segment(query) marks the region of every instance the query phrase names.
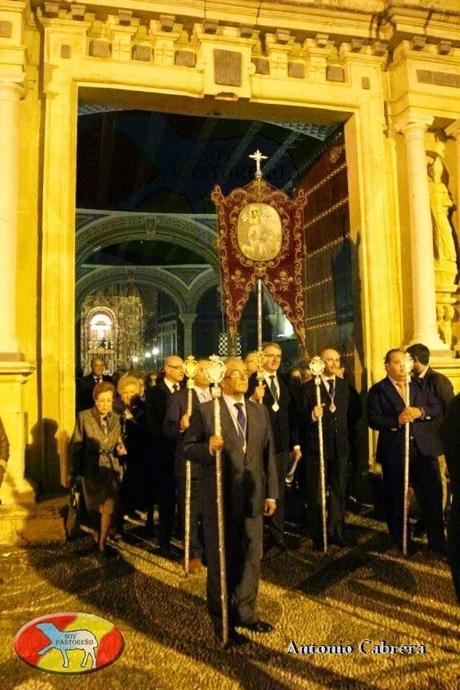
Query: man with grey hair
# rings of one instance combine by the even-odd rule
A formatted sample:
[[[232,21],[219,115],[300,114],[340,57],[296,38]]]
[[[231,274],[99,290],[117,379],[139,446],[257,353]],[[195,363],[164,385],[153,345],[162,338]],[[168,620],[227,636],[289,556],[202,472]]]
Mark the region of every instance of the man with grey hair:
[[[275,447],[278,478],[278,504],[276,513],[268,522],[268,531],[269,535],[265,543],[265,552],[275,546],[283,550],[287,548],[284,533],[285,511],[285,481],[289,468],[292,464],[291,455],[294,460],[300,459],[301,453],[296,422],[295,405],[288,388],[279,373],[282,357],[282,351],[280,345],[275,342],[265,342],[262,346],[264,356],[263,373],[263,382],[258,384],[256,372],[252,374],[249,380],[248,394],[256,402],[262,399],[269,416]]]
[[[215,453],[222,451],[226,554],[226,568],[229,612],[229,639],[234,645],[248,640],[236,632],[235,627],[239,626],[260,633],[269,633],[273,629],[269,623],[258,619],[255,608],[261,564],[263,531],[263,515],[270,516],[275,512],[278,490],[272,433],[265,407],[245,399],[248,383],[247,371],[243,360],[231,356],[226,363],[226,373],[221,385],[223,394],[219,401],[221,420],[221,436],[215,435],[214,401],[201,404],[192,415],[184,440],[184,455],[201,465],[202,506],[205,548],[208,562],[207,581],[207,604],[217,638],[222,639],[222,619],[216,491]]]

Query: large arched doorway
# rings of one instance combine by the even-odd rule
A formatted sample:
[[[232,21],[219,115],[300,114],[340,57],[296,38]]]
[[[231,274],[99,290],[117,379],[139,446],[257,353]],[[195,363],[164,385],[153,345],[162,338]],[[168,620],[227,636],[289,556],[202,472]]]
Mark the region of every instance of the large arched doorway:
[[[107,106],[81,103],[79,109],[77,175],[77,285],[79,293],[89,283],[109,280],[125,280],[126,273],[136,282],[142,274],[157,275],[165,295],[175,300],[179,311],[161,324],[150,317],[149,322],[154,331],[139,349],[147,351],[161,340],[161,352],[170,347],[182,354],[208,354],[222,350],[222,336],[225,330],[219,296],[214,287],[219,283],[214,209],[210,197],[212,186],[221,184],[225,192],[247,183],[254,175],[253,162],[247,157],[257,147],[269,155],[263,173],[271,183],[288,191],[299,185],[305,186],[308,169],[332,147],[343,151],[343,138],[334,144],[340,126],[331,118],[323,124],[296,123],[179,115],[170,113],[111,109]],[[319,211],[330,217],[330,224],[337,225],[337,218],[330,215],[330,206],[338,203],[344,213],[348,214],[346,171],[342,155],[334,159],[342,179],[340,198],[333,194],[319,199]],[[290,361],[296,358],[295,343],[289,343],[274,304],[265,309],[264,337],[285,341]],[[245,352],[256,347],[256,302],[252,295],[245,310],[241,330],[241,350]],[[310,347],[335,341],[336,331],[330,326],[336,315],[335,294],[328,295],[328,327],[318,340],[318,331],[310,340]],[[317,238],[315,248],[318,253],[331,237],[349,238],[349,224],[340,223],[338,231],[331,229],[323,242]],[[311,300],[310,319],[324,316],[324,304]],[[145,319],[153,307],[145,305]],[[318,202],[315,198],[315,213],[318,214]],[[91,184],[95,178],[100,186]]]

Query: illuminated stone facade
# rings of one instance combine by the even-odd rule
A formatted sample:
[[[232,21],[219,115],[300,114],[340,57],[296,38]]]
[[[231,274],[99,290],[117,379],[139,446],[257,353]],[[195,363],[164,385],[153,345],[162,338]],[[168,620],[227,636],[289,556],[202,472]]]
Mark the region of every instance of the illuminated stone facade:
[[[0,1],[0,119],[2,127],[0,203],[1,255],[0,412],[13,445],[7,481],[1,491],[6,505],[29,501],[32,493],[23,480],[25,444],[31,443],[30,429],[45,418],[57,424],[51,440],[44,432],[36,441],[38,455],[45,457],[54,443],[63,468],[74,421],[75,221],[76,122],[78,101],[156,110],[300,122],[343,121],[348,175],[351,238],[358,250],[364,357],[355,363],[359,381],[366,387],[383,375],[382,356],[388,348],[417,338],[441,356],[436,365],[460,383],[458,363],[451,355],[460,341],[458,289],[453,274],[435,262],[427,158],[442,149],[443,183],[456,210],[448,212],[458,251],[460,184],[460,12],[457,0],[432,1],[360,0],[259,2],[227,0],[217,2],[112,0],[73,3]]]

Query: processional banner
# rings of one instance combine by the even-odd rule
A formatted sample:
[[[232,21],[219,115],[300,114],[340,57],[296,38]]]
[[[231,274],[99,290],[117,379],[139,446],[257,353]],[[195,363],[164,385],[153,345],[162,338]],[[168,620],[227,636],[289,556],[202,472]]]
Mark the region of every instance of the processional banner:
[[[222,278],[223,304],[232,345],[235,346],[238,328],[244,307],[257,280],[261,279],[292,325],[301,344],[305,348],[305,296],[304,291],[305,253],[303,212],[306,202],[306,194],[302,189],[292,198],[282,191],[275,188],[264,180],[260,171],[261,153],[257,152],[250,158],[255,158],[257,165],[256,178],[245,187],[235,189],[225,198],[219,186],[214,187],[211,197],[217,209],[218,223],[218,247]]]

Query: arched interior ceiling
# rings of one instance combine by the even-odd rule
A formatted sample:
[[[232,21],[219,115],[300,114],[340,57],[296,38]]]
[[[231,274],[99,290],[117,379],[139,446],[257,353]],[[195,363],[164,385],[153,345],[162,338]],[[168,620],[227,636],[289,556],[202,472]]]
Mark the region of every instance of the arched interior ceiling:
[[[263,164],[264,177],[276,187],[291,191],[310,163],[321,151],[338,126],[336,121],[316,123],[280,123],[135,110],[120,110],[80,102],[78,122],[77,180],[77,302],[91,290],[134,269],[138,285],[155,283],[174,299],[180,310],[192,311],[198,294],[190,285],[194,278],[192,267],[212,270],[207,278],[209,285],[218,283],[218,266],[216,249],[215,210],[210,197],[213,186],[219,184],[227,195],[234,187],[247,185],[254,176],[255,164],[248,156],[259,148],[269,159]],[[178,269],[188,265],[187,274]],[[157,272],[154,276],[149,267],[154,267]]]
[[[85,266],[84,270],[76,285],[76,311],[78,316],[83,301],[87,295],[105,286],[128,281],[137,286],[148,285],[164,292],[172,298],[181,313],[194,313],[201,298],[208,289],[218,284],[217,276],[212,269],[206,266],[186,267],[178,267],[176,272],[173,267],[167,269],[160,267],[98,266]]]
[[[250,182],[254,175],[254,162],[247,157],[258,148],[269,158],[264,165],[264,176],[273,185],[291,190],[311,160],[323,148],[325,140],[337,129],[337,123],[279,123],[229,119],[221,117],[204,117],[145,111],[116,111],[82,104],[78,120],[77,179],[77,206],[81,208],[169,213],[215,213],[210,194],[213,185],[219,184],[225,193]]]

